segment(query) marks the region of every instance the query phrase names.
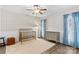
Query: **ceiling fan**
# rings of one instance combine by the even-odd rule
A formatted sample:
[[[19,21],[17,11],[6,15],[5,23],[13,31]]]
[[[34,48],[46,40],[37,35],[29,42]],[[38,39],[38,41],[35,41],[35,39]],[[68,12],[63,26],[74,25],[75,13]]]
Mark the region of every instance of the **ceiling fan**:
[[[48,10],[46,8],[42,7],[39,5],[33,5],[33,8],[29,9],[27,9],[25,10],[32,11],[32,14],[43,14]]]

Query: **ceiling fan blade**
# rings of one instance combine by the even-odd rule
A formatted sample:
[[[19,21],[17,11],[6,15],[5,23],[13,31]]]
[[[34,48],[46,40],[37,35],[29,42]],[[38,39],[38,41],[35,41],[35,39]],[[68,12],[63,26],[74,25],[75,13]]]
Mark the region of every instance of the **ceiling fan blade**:
[[[39,12],[40,14],[44,14],[40,11]]]
[[[47,11],[47,9],[39,9],[42,11]]]
[[[32,11],[32,9],[31,9],[27,9],[25,10]]]

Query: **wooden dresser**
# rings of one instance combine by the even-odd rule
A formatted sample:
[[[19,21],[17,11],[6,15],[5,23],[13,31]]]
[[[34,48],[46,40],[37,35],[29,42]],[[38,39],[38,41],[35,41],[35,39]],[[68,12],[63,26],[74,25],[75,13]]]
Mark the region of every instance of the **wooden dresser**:
[[[10,37],[8,38],[7,39],[7,45],[10,45],[15,44],[15,38],[14,37]]]
[[[45,38],[47,40],[52,41],[59,42],[60,38],[60,33],[58,32],[46,31]]]

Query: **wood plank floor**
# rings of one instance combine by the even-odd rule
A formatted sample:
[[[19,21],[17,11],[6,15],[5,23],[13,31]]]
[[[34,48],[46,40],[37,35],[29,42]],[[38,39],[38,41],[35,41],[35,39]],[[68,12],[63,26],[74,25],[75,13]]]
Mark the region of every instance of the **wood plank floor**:
[[[43,53],[45,54],[79,54],[79,49],[72,48],[72,47],[61,44],[57,44],[56,46],[52,47],[46,52]],[[0,54],[5,54],[6,48],[5,46],[1,47],[0,48]]]
[[[51,51],[51,54],[79,54],[79,49],[73,48],[72,47],[61,44],[58,44],[56,48],[55,46],[55,50]],[[53,49],[54,49],[54,48],[53,47]]]
[[[6,46],[2,46],[1,48],[0,46],[0,54],[5,54],[6,50]]]

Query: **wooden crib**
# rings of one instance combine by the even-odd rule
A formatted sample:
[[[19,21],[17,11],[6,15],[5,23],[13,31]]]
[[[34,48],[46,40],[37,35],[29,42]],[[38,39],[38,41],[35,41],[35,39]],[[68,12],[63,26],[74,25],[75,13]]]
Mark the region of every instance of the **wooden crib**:
[[[20,29],[19,32],[19,40],[20,42],[27,41],[32,39],[36,39],[36,32],[31,29]]]

